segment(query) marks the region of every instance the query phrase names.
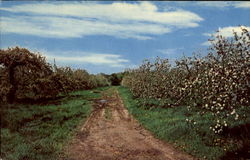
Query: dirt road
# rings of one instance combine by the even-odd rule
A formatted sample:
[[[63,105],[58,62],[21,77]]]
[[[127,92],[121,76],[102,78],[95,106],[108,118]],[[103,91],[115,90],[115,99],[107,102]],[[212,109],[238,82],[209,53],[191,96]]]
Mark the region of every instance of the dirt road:
[[[153,137],[150,132],[142,128],[136,120],[129,114],[127,110],[124,106],[122,101],[117,91],[114,89],[112,95],[103,95],[102,100],[96,100],[94,106],[95,108],[91,115],[72,142],[68,145],[67,151],[69,155],[69,160],[185,160],[194,159],[190,156],[185,154],[178,151],[168,144],[161,141]]]

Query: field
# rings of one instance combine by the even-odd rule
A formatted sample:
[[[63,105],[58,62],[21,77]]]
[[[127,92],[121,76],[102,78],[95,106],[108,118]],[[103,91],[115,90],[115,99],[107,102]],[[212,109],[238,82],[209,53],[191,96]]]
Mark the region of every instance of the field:
[[[32,159],[32,160],[57,159],[59,155],[64,156],[62,152],[63,147],[71,138],[77,130],[77,126],[81,123],[83,123],[91,112],[93,106],[91,106],[93,99],[100,97],[100,92],[105,88],[99,88],[95,90],[79,91],[73,92],[68,95],[63,95],[56,100],[52,100],[44,103],[45,104],[16,104],[5,106],[1,109],[1,157],[7,160],[11,160]]]

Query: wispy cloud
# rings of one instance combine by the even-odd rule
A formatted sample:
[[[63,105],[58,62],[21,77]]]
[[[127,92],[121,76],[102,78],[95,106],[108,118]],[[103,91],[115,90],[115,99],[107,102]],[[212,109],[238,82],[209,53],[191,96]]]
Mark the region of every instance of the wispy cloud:
[[[77,56],[72,56],[72,52],[64,52],[63,55],[59,55],[58,53],[45,52],[44,56],[50,61],[55,60],[60,63],[72,64],[73,63],[80,63],[96,65],[104,65],[107,67],[125,67],[125,63],[126,64],[131,61],[127,59],[122,58],[122,56],[117,54],[103,54],[97,53],[79,52],[78,51]]]
[[[124,68],[128,65],[132,65],[129,59],[123,58],[122,54],[104,53],[95,52],[81,51],[65,51],[59,50],[53,51],[40,48],[36,48],[28,46],[23,46],[23,47],[28,49],[33,53],[38,53],[44,56],[48,61],[53,63],[54,59],[55,59],[57,63],[66,65],[79,64],[77,65],[85,64],[89,64],[97,66],[114,67],[120,68]],[[1,49],[6,49],[10,47],[11,46],[4,46],[6,47],[1,47]]]
[[[183,48],[170,48],[166,49],[162,49],[156,50],[159,52],[163,54],[168,55],[178,54],[178,51],[179,53],[182,49],[183,51]]]
[[[204,42],[200,45],[205,46],[210,46],[211,44],[211,42],[209,41],[205,41],[207,42]]]
[[[211,7],[215,7],[219,8],[228,7],[232,5],[231,2],[219,1],[206,1],[202,2],[203,1],[195,3],[200,6]]]
[[[68,38],[81,37],[91,35],[106,35],[121,38],[133,38],[143,40],[151,39],[155,35],[165,34],[177,29],[184,28],[195,27],[199,26],[199,22],[203,20],[200,16],[192,12],[184,10],[166,11],[159,11],[158,7],[152,3],[148,2],[133,3],[115,2],[111,4],[102,4],[85,2],[63,3],[44,3],[37,3],[16,5],[8,7],[2,7],[0,10],[13,13],[20,13],[20,15],[15,14],[11,16],[3,16],[1,19],[2,33],[11,33],[24,34],[47,37]]]
[[[153,35],[161,34],[170,32],[170,29],[167,28],[160,25],[151,24],[145,25],[143,23],[129,24],[113,24],[97,21],[98,22],[81,20],[77,19],[56,17],[42,17],[38,16],[34,17],[22,16],[16,17],[11,18],[7,17],[3,17],[1,26],[3,27],[2,32],[12,33],[16,33],[28,35],[34,35],[42,37],[70,38],[80,37],[90,35],[106,35],[113,36],[121,38],[134,38],[142,40],[146,40],[151,38],[150,36],[144,35],[145,33]]]

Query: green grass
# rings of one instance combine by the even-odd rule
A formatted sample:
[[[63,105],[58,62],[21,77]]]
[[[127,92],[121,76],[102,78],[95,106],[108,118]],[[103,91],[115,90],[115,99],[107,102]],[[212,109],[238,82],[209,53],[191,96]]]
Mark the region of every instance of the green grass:
[[[20,104],[1,106],[1,153],[0,157],[6,160],[22,160],[26,159],[35,160],[54,160],[63,155],[62,150],[64,146],[71,138],[77,129],[77,126],[85,121],[91,111],[91,107],[92,99],[100,97],[102,91],[107,88],[98,88],[100,89],[73,92],[63,98],[48,102],[50,104],[42,105],[30,105]]]
[[[106,92],[102,92],[102,96],[105,97],[109,97],[113,95],[116,89],[116,88],[117,87],[113,86],[108,88],[104,91]]]
[[[238,137],[219,135],[215,134],[209,130],[209,126],[213,123],[211,115],[200,116],[196,112],[188,111],[186,107],[164,108],[154,108],[148,109],[148,107],[143,107],[139,106],[141,100],[135,99],[134,100],[132,95],[127,88],[122,87],[118,87],[119,92],[123,100],[125,105],[129,111],[143,126],[154,134],[158,138],[168,142],[172,144],[179,149],[184,151],[196,157],[203,159],[246,159],[247,150],[249,150],[249,146],[243,146],[242,142],[246,141],[246,144],[249,144],[249,129],[247,134],[240,133]],[[247,123],[245,121],[238,123],[232,121],[232,126],[238,126],[241,124]],[[191,122],[187,122],[186,119],[192,120]],[[250,122],[250,120],[248,117],[247,121]]]
[[[111,108],[105,108],[105,119],[111,119],[112,113],[110,109]]]

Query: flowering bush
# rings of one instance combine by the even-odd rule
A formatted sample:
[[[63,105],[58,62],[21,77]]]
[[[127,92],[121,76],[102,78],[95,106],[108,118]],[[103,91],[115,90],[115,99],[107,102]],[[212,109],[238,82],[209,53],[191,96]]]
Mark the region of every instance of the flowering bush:
[[[130,70],[130,74],[124,78],[122,84],[130,88],[134,96],[144,98],[167,99],[171,100],[166,102],[165,106],[177,106],[183,104],[187,105],[191,109],[199,109],[199,113],[202,114],[210,113],[214,115],[215,125],[210,127],[215,133],[219,133],[223,131],[223,129],[229,125],[227,121],[229,118],[236,120],[244,119],[244,115],[239,115],[237,111],[240,108],[250,106],[250,38],[249,33],[246,29],[242,28],[242,32],[239,36],[235,31],[233,38],[225,38],[219,35],[210,40],[213,44],[209,50],[208,56],[202,57],[195,56],[191,57],[185,57],[177,61],[175,67],[170,66],[167,59],[159,59],[158,57],[154,63],[149,62],[147,59],[138,69]]]

